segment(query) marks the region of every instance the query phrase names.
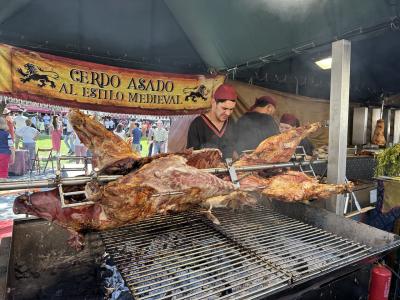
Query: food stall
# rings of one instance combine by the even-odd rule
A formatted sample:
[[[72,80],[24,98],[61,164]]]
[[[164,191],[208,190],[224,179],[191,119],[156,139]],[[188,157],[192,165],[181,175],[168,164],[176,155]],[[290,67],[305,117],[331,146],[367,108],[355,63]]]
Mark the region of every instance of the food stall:
[[[91,7],[87,1],[69,1],[53,9],[49,1],[28,4],[24,13],[16,13],[24,3],[11,4],[0,18],[10,18],[10,22],[0,22],[0,89],[2,104],[13,104],[12,98],[71,109],[70,120],[81,141],[94,153],[93,172],[77,177],[67,177],[59,163],[53,177],[0,182],[0,191],[27,190],[35,193],[20,194],[14,201],[14,213],[26,216],[13,221],[12,237],[2,239],[0,246],[0,298],[11,299],[325,299],[365,299],[375,291],[387,296],[390,279],[385,280],[386,288],[369,288],[371,274],[378,268],[389,272],[386,256],[400,247],[399,235],[363,224],[376,188],[373,153],[377,147],[366,147],[375,130],[368,131],[371,115],[378,116],[377,111],[367,109],[354,100],[354,88],[350,83],[351,47],[365,33],[377,34],[390,28],[393,32],[399,29],[398,20],[391,15],[394,3],[377,6],[372,0],[362,2],[366,14],[359,15],[346,0],[331,5],[337,9],[331,10],[323,4],[312,9],[312,2],[290,5],[258,3],[221,1],[169,1],[125,1],[119,5],[103,3],[106,13]],[[234,118],[240,117],[254,103],[255,95],[271,94],[278,99],[278,117],[286,112],[298,114],[302,126],[265,142],[272,148],[244,153],[237,161],[223,160],[218,152],[211,149],[198,152],[188,149],[151,158],[140,158],[124,143],[82,110],[127,114],[155,115],[161,117],[200,114],[210,107],[214,91],[226,80],[236,87],[239,96]],[[327,47],[332,58],[331,71],[317,72],[306,76],[294,72],[302,66],[293,62],[310,54],[314,58],[324,55]],[[324,148],[310,162],[297,146],[301,139],[309,134]],[[49,20],[48,30],[63,42],[57,48],[58,39],[40,40],[36,19]],[[12,33],[26,13],[29,17],[40,15],[32,21],[32,33],[22,28],[17,40]],[[386,141],[391,144],[389,120],[394,117],[386,113],[374,97],[372,107],[380,109],[380,117],[386,121]],[[333,29],[320,26],[331,13],[344,22]],[[261,28],[270,28],[268,39]],[[23,44],[31,38],[39,44]],[[342,11],[352,12],[342,18]],[[131,31],[136,28],[134,40]]]

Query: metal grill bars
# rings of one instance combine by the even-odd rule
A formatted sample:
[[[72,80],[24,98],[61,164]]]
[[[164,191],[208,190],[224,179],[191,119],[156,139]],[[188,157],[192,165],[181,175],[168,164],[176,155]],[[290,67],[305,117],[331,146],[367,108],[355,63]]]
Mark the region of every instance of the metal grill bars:
[[[237,214],[227,211],[220,210],[216,215],[220,221],[222,230],[229,236],[247,248],[255,252],[261,257],[271,262],[280,268],[291,274],[294,279],[299,278],[303,278],[307,275],[312,276],[321,271],[345,265],[357,259],[367,256],[370,249],[365,246],[343,238],[269,210],[261,208],[252,210],[242,211]]]
[[[231,242],[221,234],[192,216],[193,221],[182,222],[182,218],[178,219],[176,226],[153,224],[145,224],[137,228],[129,227],[102,233],[108,251],[112,256],[133,293],[138,299],[160,299],[173,297],[177,299],[181,298],[192,297],[197,299],[215,295],[222,297],[226,294],[232,295],[238,295],[247,289],[263,289],[267,287],[271,289],[284,286],[290,278],[278,270],[274,269]],[[227,283],[230,279],[232,281],[227,289]],[[261,281],[266,286],[260,286]]]
[[[265,296],[300,280],[317,275],[326,270],[337,268],[366,257],[370,251],[367,247],[348,240],[264,208],[235,212],[216,209],[215,214],[222,224],[218,227],[194,212],[173,216],[158,216],[132,226],[101,232],[106,248],[111,255],[135,298],[140,299],[245,299]]]

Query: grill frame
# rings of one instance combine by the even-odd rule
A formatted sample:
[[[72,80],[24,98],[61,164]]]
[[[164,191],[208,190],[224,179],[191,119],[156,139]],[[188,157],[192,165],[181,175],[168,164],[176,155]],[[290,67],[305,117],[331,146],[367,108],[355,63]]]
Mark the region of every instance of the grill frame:
[[[316,268],[315,273],[294,275],[292,270],[287,271],[273,264],[273,268],[281,271],[287,284],[280,283],[270,290],[262,289],[253,291],[245,296],[246,299],[261,299],[291,292],[305,286],[323,282],[332,276],[359,268],[363,265],[370,263],[385,252],[400,246],[400,237],[379,230],[335,215],[324,210],[300,203],[286,203],[264,199],[263,207],[258,210],[245,210],[232,215],[231,212],[216,211],[216,215],[219,219],[224,213],[229,215],[228,219],[220,218],[221,226],[215,225],[200,215],[193,213],[181,214],[175,217],[179,220],[175,224],[174,217],[170,217],[169,226],[182,226],[185,221],[194,226],[199,226],[200,232],[190,235],[198,237],[209,234],[204,232],[204,227],[194,220],[200,221],[222,235],[226,241],[244,249],[244,253],[260,259],[270,265],[271,261],[264,258],[262,251],[266,251],[266,247],[261,247],[261,251],[244,243],[240,236],[251,230],[251,226],[247,229],[241,230],[239,235],[232,227],[233,217],[241,218],[246,214],[253,214],[257,211],[261,212],[270,211],[271,215],[275,215],[278,221],[284,221],[294,226],[293,235],[297,232],[302,233],[302,237],[307,237],[312,240],[314,236],[309,233],[319,232],[325,240],[316,239],[320,244],[333,239],[337,243],[362,244],[366,246],[360,246],[365,252],[361,255],[356,254],[356,258],[324,269]],[[132,226],[158,226],[164,217],[157,216],[154,220],[147,220],[142,224]],[[235,296],[235,294],[227,294],[223,299]],[[270,216],[263,221],[268,222],[274,219]],[[155,229],[154,234],[161,235],[160,230]],[[337,240],[334,235],[339,235],[344,238]],[[164,279],[164,282],[172,281],[175,279]],[[101,234],[102,238],[109,233],[105,232]],[[281,230],[278,223],[275,230]],[[301,252],[299,247],[294,253]],[[122,274],[125,280],[127,279],[122,270]],[[247,223],[239,222],[237,226]],[[107,249],[108,241],[104,241]],[[114,229],[117,235],[119,229]],[[111,236],[116,236],[111,230]],[[299,221],[306,224],[299,225]],[[220,249],[224,249],[223,242]],[[311,248],[308,255],[312,255]],[[151,299],[147,297],[137,299]],[[305,268],[299,265],[298,269]],[[149,285],[155,286],[156,282]],[[346,239],[352,241],[347,243]]]
[[[368,289],[369,274],[371,263],[391,250],[400,246],[400,237],[396,235],[347,219],[338,216],[325,210],[300,203],[285,203],[277,201],[265,201],[264,206],[282,214],[333,233],[337,234],[372,247],[368,257],[341,267],[329,269],[316,275],[276,290],[268,296],[262,293],[254,295],[246,299],[294,299],[351,299],[360,297],[360,293],[366,297],[365,292],[360,292],[361,286],[363,291]],[[39,278],[29,278],[27,285],[25,280],[21,282],[14,276],[14,261],[24,260],[29,263],[29,267],[35,270],[42,267],[43,263],[40,257],[44,255],[57,255],[62,263],[65,259],[74,263],[77,257],[81,257],[82,253],[75,253],[66,244],[67,232],[53,223],[36,218],[14,220],[14,229],[12,238],[3,239],[1,246],[10,245],[0,250],[3,255],[9,257],[7,271],[7,281],[0,282],[0,292],[11,291],[7,298],[12,299],[16,291],[32,297],[40,292],[39,287],[46,288],[50,283]],[[85,253],[92,255],[95,251],[99,251],[98,246],[93,247],[93,241],[100,240],[100,233],[92,232],[86,236],[86,244]],[[53,280],[59,280],[61,286],[65,279],[65,274],[57,274]],[[71,277],[80,283],[80,277]],[[31,259],[32,250],[35,254],[35,259]],[[58,231],[56,235],[49,232],[54,230]],[[72,270],[66,269],[67,274],[74,272]],[[158,216],[154,220],[148,221],[153,223],[157,221]],[[98,267],[93,265],[92,273]],[[90,289],[97,288],[96,283]],[[2,243],[9,240],[11,243]],[[178,216],[183,218],[183,214]],[[33,285],[36,289],[32,290]]]

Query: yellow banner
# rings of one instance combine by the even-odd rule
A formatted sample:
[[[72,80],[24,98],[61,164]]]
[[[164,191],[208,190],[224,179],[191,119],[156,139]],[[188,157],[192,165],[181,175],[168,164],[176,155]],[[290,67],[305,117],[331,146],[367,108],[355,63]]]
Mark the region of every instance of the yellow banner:
[[[144,71],[120,68],[59,57],[0,44],[0,93],[9,94],[22,99],[86,109],[125,113],[168,114],[188,114],[199,113],[209,108],[214,91],[226,78],[221,75],[189,75]]]

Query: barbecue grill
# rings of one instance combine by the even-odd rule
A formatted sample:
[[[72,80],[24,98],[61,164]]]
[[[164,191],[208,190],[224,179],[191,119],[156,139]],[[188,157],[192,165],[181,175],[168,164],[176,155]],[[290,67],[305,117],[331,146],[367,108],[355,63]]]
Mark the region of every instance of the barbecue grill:
[[[35,257],[43,257],[45,250],[47,260],[52,259],[52,265],[60,265],[57,261],[68,262],[81,261],[85,255],[99,255],[104,250],[109,253],[135,299],[273,299],[295,294],[303,300],[310,290],[318,288],[343,276],[359,271],[368,274],[365,270],[373,261],[390,250],[400,246],[400,237],[335,215],[327,211],[299,203],[285,203],[265,199],[260,207],[237,211],[218,209],[213,212],[222,224],[216,226],[201,213],[193,211],[176,215],[160,216],[133,225],[89,235],[90,239],[83,254],[77,254],[65,249],[65,241],[62,237],[50,242],[38,228],[38,224],[48,224],[41,220],[15,221],[15,225],[9,269],[8,287],[11,299],[22,299],[14,296],[23,293],[21,289],[27,288],[23,280],[29,280],[31,289],[36,284],[41,291],[47,283],[37,278],[16,278],[16,262],[24,261],[31,270],[39,269],[46,274],[45,266],[41,260],[24,257],[30,255],[18,248],[31,246]],[[86,268],[96,268],[96,259],[84,259]],[[64,282],[66,275],[53,280],[52,285],[56,285],[55,281]],[[28,234],[30,222],[35,233]],[[45,232],[54,226],[42,225]],[[354,284],[354,279],[349,279],[347,284]],[[368,277],[364,276],[364,282],[368,283]],[[65,266],[64,273],[70,270]],[[18,229],[23,223],[23,230]],[[96,241],[101,241],[101,247]]]

